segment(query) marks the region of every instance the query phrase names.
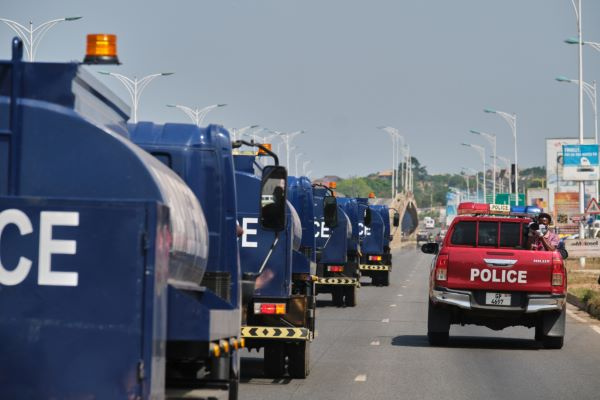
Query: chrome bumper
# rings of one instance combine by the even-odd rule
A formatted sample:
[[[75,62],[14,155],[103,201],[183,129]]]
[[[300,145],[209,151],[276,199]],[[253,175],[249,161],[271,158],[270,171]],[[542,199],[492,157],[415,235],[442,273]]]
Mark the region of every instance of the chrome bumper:
[[[559,311],[563,309],[566,301],[565,296],[531,294],[527,295],[528,299],[527,305],[525,309],[513,307],[507,308],[492,306],[487,306],[478,304],[472,300],[474,295],[469,291],[456,291],[437,288],[431,291],[431,296],[434,301],[458,307],[467,310],[476,309],[499,310],[514,311],[521,310],[527,313],[534,313],[544,311]]]

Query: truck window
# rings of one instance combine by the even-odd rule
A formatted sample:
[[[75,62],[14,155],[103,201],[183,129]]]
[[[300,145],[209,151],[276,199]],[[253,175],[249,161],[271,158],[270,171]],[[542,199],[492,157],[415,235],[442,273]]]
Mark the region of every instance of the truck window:
[[[521,240],[520,229],[520,223],[516,223],[502,222],[500,225],[500,247],[518,248],[521,247],[520,238]]]
[[[489,222],[482,221],[479,222],[478,237],[478,246],[489,246],[496,247],[498,242],[497,243],[498,235],[498,222]]]
[[[455,245],[476,246],[476,221],[461,221],[456,224],[453,231],[451,239],[451,244]]]

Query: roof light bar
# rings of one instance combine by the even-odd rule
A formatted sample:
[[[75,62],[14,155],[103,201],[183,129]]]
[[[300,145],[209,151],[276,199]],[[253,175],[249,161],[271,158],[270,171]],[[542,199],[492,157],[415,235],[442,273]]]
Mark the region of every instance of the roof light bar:
[[[529,217],[541,213],[543,209],[533,206],[513,206],[502,204],[493,204],[469,202],[459,203],[457,211],[459,215],[493,215],[516,216],[524,216]]]

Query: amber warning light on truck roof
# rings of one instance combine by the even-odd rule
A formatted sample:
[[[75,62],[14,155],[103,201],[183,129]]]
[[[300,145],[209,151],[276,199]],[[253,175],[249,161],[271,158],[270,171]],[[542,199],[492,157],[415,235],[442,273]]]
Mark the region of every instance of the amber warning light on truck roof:
[[[261,155],[268,155],[268,153],[261,148],[259,146],[258,153],[256,154]],[[262,146],[267,149],[270,150],[272,150],[272,144],[268,143],[263,143]]]
[[[86,55],[83,62],[86,64],[120,64],[117,54],[116,35],[112,34],[87,34]]]
[[[333,181],[328,183],[328,187],[331,189],[336,189],[337,187],[337,183]]]

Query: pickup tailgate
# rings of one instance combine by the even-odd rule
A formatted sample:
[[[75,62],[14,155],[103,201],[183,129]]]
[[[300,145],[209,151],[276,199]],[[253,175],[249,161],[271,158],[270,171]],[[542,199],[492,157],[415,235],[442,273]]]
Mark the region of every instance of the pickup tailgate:
[[[536,292],[551,292],[551,284],[553,251],[507,250],[484,248],[462,247],[449,247],[448,253],[447,286],[453,289],[486,290]]]

